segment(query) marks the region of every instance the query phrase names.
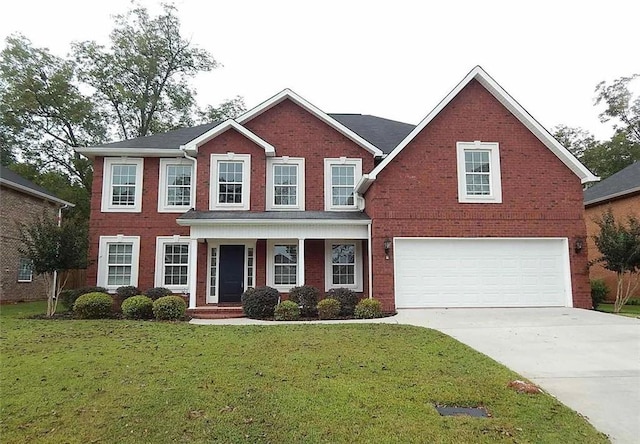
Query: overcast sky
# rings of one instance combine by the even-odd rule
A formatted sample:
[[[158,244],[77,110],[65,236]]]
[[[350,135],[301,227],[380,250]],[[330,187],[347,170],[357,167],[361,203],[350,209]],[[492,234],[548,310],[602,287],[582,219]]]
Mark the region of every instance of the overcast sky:
[[[601,139],[610,137],[610,127],[598,121],[599,108],[593,106],[594,88],[600,82],[640,72],[640,39],[638,31],[638,1],[599,1],[538,0],[533,2],[477,0],[467,1],[352,1],[348,0],[294,1],[177,0],[176,4],[182,23],[182,33],[196,45],[207,49],[224,67],[197,77],[195,83],[200,105],[215,104],[241,94],[250,109],[288,86],[325,112],[363,113],[416,124],[476,65],[480,65],[546,128],[559,124],[584,127]],[[54,54],[62,56],[68,52],[72,41],[95,40],[105,44],[113,24],[111,14],[124,12],[132,5],[129,0],[90,1],[86,0],[23,0],[3,3],[0,19],[0,39],[17,31],[31,39],[34,45],[48,47]],[[157,13],[159,1],[141,0],[141,4]]]

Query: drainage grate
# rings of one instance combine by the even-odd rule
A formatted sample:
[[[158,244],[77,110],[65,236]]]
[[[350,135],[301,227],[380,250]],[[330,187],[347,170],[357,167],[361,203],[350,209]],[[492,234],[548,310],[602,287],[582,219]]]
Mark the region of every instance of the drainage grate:
[[[442,416],[460,416],[483,417],[488,417],[490,416],[486,409],[479,407],[471,408],[473,407],[462,407],[440,406],[434,406],[438,412]]]

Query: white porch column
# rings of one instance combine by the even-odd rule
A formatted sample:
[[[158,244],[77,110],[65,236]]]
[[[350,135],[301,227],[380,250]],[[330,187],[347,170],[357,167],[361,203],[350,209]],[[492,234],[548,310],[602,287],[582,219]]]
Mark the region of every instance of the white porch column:
[[[301,286],[305,285],[305,238],[298,238],[298,269],[297,282],[298,280],[297,286]]]
[[[189,308],[191,309],[196,307],[197,274],[198,264],[197,266],[198,248],[198,239],[191,239],[189,249]]]

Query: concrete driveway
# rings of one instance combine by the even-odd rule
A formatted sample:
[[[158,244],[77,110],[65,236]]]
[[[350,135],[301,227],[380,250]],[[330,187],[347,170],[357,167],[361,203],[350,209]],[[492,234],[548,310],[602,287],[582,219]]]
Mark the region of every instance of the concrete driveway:
[[[447,334],[494,359],[531,380],[565,404],[583,415],[600,431],[604,432],[616,443],[640,443],[640,320],[586,310],[569,308],[510,308],[498,309],[401,309],[396,317],[386,319],[400,323],[432,328]]]

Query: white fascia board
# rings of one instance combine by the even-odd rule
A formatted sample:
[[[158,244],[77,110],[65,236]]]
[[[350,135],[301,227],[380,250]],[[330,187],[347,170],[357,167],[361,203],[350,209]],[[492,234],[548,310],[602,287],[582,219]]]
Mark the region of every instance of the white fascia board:
[[[0,184],[1,184],[33,196],[38,197],[51,202],[57,203],[64,206],[75,207],[75,204],[71,203],[50,195],[41,192],[5,179],[0,178]]]
[[[581,179],[582,183],[598,181],[598,177],[594,175],[583,165],[546,130],[516,101],[494,80],[479,66],[475,66],[456,86],[405,138],[369,175],[374,181],[378,173],[382,170],[450,103],[471,80],[475,79],[480,83],[522,123],[570,169]]]
[[[181,149],[194,152],[197,152],[198,147],[228,130],[233,129],[264,149],[267,157],[275,156],[275,148],[270,144],[232,119],[227,120],[187,143],[181,146]]]
[[[248,111],[236,119],[241,125],[247,122],[285,100],[289,99],[303,108],[325,123],[333,128],[369,152],[375,157],[382,157],[384,153],[378,148],[315,106],[291,90],[287,88],[254,108]]]
[[[89,158],[97,156],[120,157],[183,157],[182,151],[178,148],[173,149],[171,148],[121,148],[99,147],[88,147],[86,148],[75,148],[75,151]]]
[[[183,226],[225,225],[233,224],[236,225],[253,225],[257,226],[280,225],[353,225],[361,225],[365,226],[371,223],[371,220],[353,220],[331,219],[314,219],[296,220],[274,219],[269,220],[261,219],[182,219],[178,218],[176,221],[178,225]]]

